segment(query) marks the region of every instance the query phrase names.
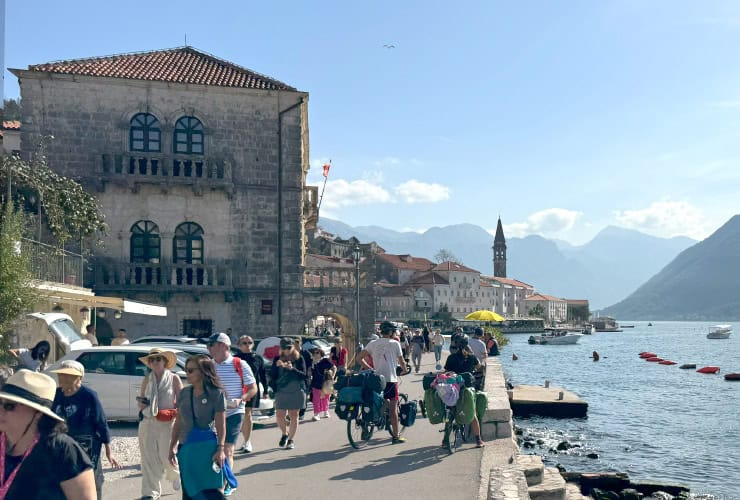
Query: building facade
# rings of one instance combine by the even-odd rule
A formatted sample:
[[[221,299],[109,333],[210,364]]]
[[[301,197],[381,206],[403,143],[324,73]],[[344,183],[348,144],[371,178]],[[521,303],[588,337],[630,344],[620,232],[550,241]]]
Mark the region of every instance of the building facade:
[[[98,197],[110,229],[101,246],[91,248],[93,269],[85,283],[99,293],[167,305],[167,318],[122,317],[114,327],[126,327],[132,337],[150,334],[205,335],[230,328],[235,332],[262,336],[300,332],[306,316],[302,292],[304,254],[307,243],[304,230],[317,222],[316,188],[304,184],[309,165],[308,120],[308,94],[283,83],[189,47],[42,64],[11,70],[19,79],[22,101],[21,154],[31,156],[44,137],[50,169],[77,180]]]
[[[567,318],[567,300],[549,295],[539,294],[537,293],[530,296],[525,299],[525,307],[526,315],[529,315],[539,305],[544,315],[543,319],[547,322],[554,323],[565,322]]]

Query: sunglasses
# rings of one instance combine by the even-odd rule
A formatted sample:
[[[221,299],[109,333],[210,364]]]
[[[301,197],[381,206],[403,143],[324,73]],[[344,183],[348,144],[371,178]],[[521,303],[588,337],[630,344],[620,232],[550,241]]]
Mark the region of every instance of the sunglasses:
[[[155,357],[150,357],[150,360],[153,362],[157,362],[166,360],[164,359],[166,358],[159,356],[153,356]]]
[[[19,404],[15,402],[4,401],[6,400],[0,400],[0,407],[2,407],[5,412],[13,412]]]
[[[254,343],[251,341],[243,341],[239,343],[241,344],[239,345],[251,345]]]
[[[195,372],[200,371],[198,368],[187,368],[186,371],[189,374],[191,374]]]

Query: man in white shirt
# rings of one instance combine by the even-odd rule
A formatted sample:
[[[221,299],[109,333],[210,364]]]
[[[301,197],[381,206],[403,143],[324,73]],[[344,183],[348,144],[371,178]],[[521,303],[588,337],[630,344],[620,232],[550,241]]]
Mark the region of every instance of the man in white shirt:
[[[128,345],[130,343],[127,337],[127,331],[121,327],[116,333],[116,337],[112,340],[111,345],[112,346]]]
[[[481,339],[484,334],[484,330],[480,327],[476,327],[474,331],[473,339],[472,337],[469,342],[469,346],[472,351],[481,364],[485,367],[487,363],[487,348],[485,344]]]
[[[96,333],[94,325],[90,324],[89,323],[86,327],[86,332],[85,338],[91,342],[92,346],[98,346],[99,342],[96,336]]]
[[[208,350],[214,360],[216,371],[225,390],[227,407],[226,412],[226,430],[224,452],[229,463],[233,470],[233,455],[235,443],[240,434],[245,411],[245,403],[257,394],[256,380],[249,365],[243,360],[233,357],[230,349],[231,341],[228,335],[222,332],[212,335],[208,340]],[[241,375],[237,369],[237,363],[239,363]]]
[[[399,423],[398,402],[399,398],[397,369],[399,365],[402,369],[401,373],[406,373],[407,369],[400,343],[392,338],[396,331],[396,327],[391,322],[385,321],[380,326],[381,338],[371,341],[358,355],[358,361],[364,368],[371,368],[367,361],[368,356],[372,359],[373,370],[384,376],[386,383],[384,398],[389,401],[389,410],[392,433],[392,444],[399,444],[405,442],[406,438],[399,436]]]

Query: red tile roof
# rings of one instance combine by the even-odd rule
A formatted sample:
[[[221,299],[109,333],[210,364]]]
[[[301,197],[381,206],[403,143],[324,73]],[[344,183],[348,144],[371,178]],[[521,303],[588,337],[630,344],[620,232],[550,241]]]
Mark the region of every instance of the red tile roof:
[[[380,259],[385,261],[395,268],[402,269],[407,269],[419,271],[429,271],[434,267],[434,263],[426,258],[420,257],[414,257],[407,254],[399,255],[385,253],[381,253],[376,255]]]
[[[21,122],[17,120],[10,120],[8,121],[3,121],[2,124],[2,128],[5,130],[20,130],[21,126]]]
[[[59,61],[28,66],[29,71],[49,72],[53,73],[167,82],[256,89],[297,91],[296,89],[284,83],[195,49],[189,46],[170,49],[72,60]]]
[[[406,283],[410,285],[412,284],[419,285],[426,284],[447,285],[449,284],[448,280],[441,275],[435,272],[430,272],[422,274],[416,276]]]
[[[524,299],[526,301],[542,301],[561,302],[565,302],[565,300],[561,298],[542,294],[534,294],[529,296]]]
[[[443,272],[449,272],[453,271],[458,272],[466,272],[479,273],[479,271],[472,269],[460,264],[451,261],[447,261],[439,264],[434,267],[432,271]]]
[[[485,279],[491,281],[497,281],[502,284],[506,284],[514,286],[518,286],[531,289],[535,289],[533,286],[521,281],[513,279],[499,277],[491,276],[481,276]]]

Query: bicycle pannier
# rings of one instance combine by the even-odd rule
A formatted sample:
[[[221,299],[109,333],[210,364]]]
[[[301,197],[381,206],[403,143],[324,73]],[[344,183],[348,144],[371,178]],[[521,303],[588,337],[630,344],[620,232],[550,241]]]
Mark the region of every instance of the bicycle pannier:
[[[424,400],[428,421],[432,424],[438,424],[444,422],[445,410],[445,406],[435,389],[428,389],[424,391]]]
[[[435,379],[437,375],[437,374],[433,372],[429,372],[423,376],[422,383],[424,391],[431,388],[432,381],[433,383]]]
[[[461,391],[456,407],[455,420],[457,424],[466,425],[471,423],[476,416],[475,409],[476,398],[475,391],[471,388],[466,388]]]
[[[417,400],[412,400],[405,403],[400,404],[399,409],[399,419],[402,426],[409,427],[413,426],[415,422],[418,408],[417,407]]]
[[[482,425],[484,416],[487,409],[488,403],[488,396],[487,392],[483,391],[476,391],[476,414],[478,418],[480,424]]]

